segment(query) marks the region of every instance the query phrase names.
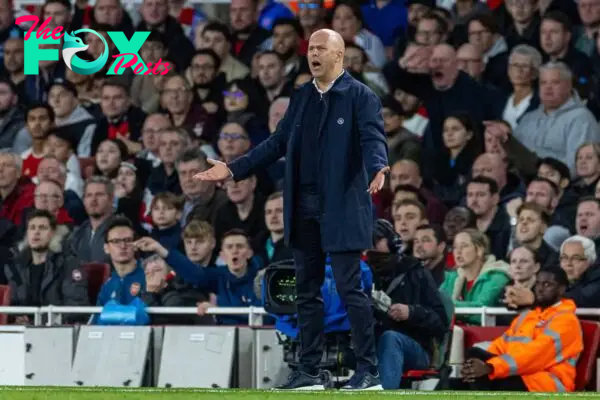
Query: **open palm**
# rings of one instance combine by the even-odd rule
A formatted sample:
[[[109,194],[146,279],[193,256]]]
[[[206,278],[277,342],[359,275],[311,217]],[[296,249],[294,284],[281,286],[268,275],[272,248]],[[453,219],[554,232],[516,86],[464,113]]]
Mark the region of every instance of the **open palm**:
[[[223,181],[233,176],[232,175],[231,172],[225,163],[223,162],[211,159],[207,159],[207,162],[213,166],[205,171],[194,175],[194,179],[202,180],[207,181]]]

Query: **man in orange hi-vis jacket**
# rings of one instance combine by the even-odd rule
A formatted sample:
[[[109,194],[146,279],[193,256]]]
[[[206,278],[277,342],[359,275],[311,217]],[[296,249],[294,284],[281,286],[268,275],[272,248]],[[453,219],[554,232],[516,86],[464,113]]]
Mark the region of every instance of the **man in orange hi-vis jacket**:
[[[562,298],[568,285],[568,279],[565,272],[559,266],[543,269],[537,275],[535,288],[536,308],[525,312],[515,319],[508,330],[500,337],[492,342],[483,350],[485,346],[473,347],[467,353],[467,359],[462,369],[462,375],[465,382],[469,383],[472,390],[520,391],[541,392],[570,392],[575,389],[576,365],[583,348],[583,338],[579,321],[575,314],[576,307],[574,301]]]

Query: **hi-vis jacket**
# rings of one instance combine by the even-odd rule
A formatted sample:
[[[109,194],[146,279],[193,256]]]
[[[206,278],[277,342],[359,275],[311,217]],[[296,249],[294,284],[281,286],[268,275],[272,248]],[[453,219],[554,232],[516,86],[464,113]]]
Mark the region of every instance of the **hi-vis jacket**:
[[[498,379],[516,375],[521,377],[530,392],[570,392],[575,389],[576,365],[583,348],[583,339],[581,327],[578,319],[575,314],[576,307],[573,301],[565,299],[557,304],[544,310],[538,308],[522,313],[502,336],[492,342],[486,350],[499,356],[491,358],[486,362],[494,368],[489,379]]]

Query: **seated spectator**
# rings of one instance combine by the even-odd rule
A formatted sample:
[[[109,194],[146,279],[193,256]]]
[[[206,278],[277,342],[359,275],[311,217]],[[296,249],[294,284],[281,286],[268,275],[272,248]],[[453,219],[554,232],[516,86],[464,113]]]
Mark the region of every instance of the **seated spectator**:
[[[514,291],[522,288],[534,291],[534,286],[536,282],[536,274],[541,270],[541,264],[534,251],[530,247],[522,246],[511,251],[508,256],[509,264],[509,273],[511,280],[505,289],[505,295],[502,301],[510,309],[519,311],[520,308],[511,303],[510,299]],[[510,325],[515,316],[512,315],[497,316],[497,325]],[[547,268],[553,268],[557,264],[550,264]]]
[[[458,114],[447,117],[444,121],[442,137],[444,145],[436,155],[436,162],[424,163],[426,174],[433,182],[432,189],[445,204],[454,206],[459,204],[464,192],[464,187],[471,173],[474,161],[482,152],[480,133],[471,119],[465,114]]]
[[[262,263],[266,266],[270,264],[285,260],[292,260],[293,256],[292,249],[287,246],[284,242],[283,192],[277,192],[270,195],[265,202],[265,224],[267,229],[254,239],[253,247],[256,255],[262,259]]]
[[[596,251],[599,251],[600,243],[600,200],[590,196],[589,197],[585,197],[580,200],[577,208],[576,221],[576,234],[586,237],[597,243],[596,247]]]
[[[544,235],[550,222],[550,216],[544,208],[535,203],[525,203],[517,209],[517,222],[515,232],[515,241],[517,245],[529,247],[534,252],[542,267],[558,264],[558,253],[544,240]]]
[[[214,252],[216,241],[213,227],[207,221],[192,220],[184,227],[182,237],[184,245],[186,257],[195,264],[200,267],[215,267],[216,258]]]
[[[93,176],[86,181],[83,200],[88,219],[86,220],[73,231],[67,240],[66,248],[82,262],[103,262],[108,261],[108,255],[105,251],[105,235],[110,223],[110,218],[113,213],[113,208],[114,186],[108,178],[97,176]]]
[[[427,219],[432,223],[437,223],[442,224],[447,211],[446,207],[441,200],[436,197],[432,192],[425,187],[419,166],[414,160],[400,160],[391,166],[390,179],[390,188],[393,193],[398,185],[410,185],[416,187],[419,195],[425,202]]]
[[[595,243],[588,238],[577,235],[569,238],[562,244],[560,251],[560,266],[566,272],[569,283],[565,297],[573,300],[578,308],[595,308],[600,307],[600,301],[597,294],[600,289],[600,270],[595,264],[597,259]],[[530,306],[534,304],[535,298],[533,291],[528,289],[514,287],[505,294],[508,302],[513,308]]]
[[[483,75],[486,65],[484,61],[483,54],[479,46],[476,46],[470,43],[466,43],[457,48],[457,59],[459,67],[459,70],[466,73],[478,82],[482,82]]]
[[[25,118],[26,124],[25,128],[31,137],[31,146],[20,155],[23,160],[23,176],[31,178],[36,176],[38,167],[41,161],[47,152],[47,146],[48,136],[54,125],[54,113],[51,107],[46,103],[36,103],[29,106],[26,111]]]
[[[235,229],[240,229],[246,232],[249,237],[255,237],[266,230],[264,212],[264,206],[265,202],[264,198],[261,194],[256,192],[256,177],[252,176],[239,182],[229,181],[225,184],[226,193],[229,201],[219,209],[215,222],[215,233],[217,238],[223,237],[226,232]]]
[[[195,307],[198,303],[206,300],[200,293],[188,287],[177,286],[174,281],[168,279],[169,267],[163,259],[155,255],[144,260],[144,270],[145,274],[146,290],[141,294],[140,299],[149,307]],[[151,325],[208,325],[214,323],[213,317],[207,315],[202,317],[193,315],[151,315]]]
[[[104,249],[113,269],[111,276],[102,286],[98,295],[97,302],[97,306],[104,306],[108,301],[113,300],[122,305],[128,305],[137,297],[142,293],[146,291],[146,283],[144,270],[141,264],[141,260],[136,259],[135,232],[130,221],[123,217],[115,217],[109,221],[103,235]]]
[[[527,112],[532,111],[539,106],[539,96],[536,92],[534,86],[539,74],[539,69],[542,63],[542,56],[538,50],[526,44],[522,44],[513,48],[508,59],[508,77],[511,87],[510,95],[507,100],[502,115],[502,119],[515,129],[521,119]]]
[[[367,251],[367,261],[374,271],[374,290],[386,292],[392,302],[386,310],[375,307],[376,326],[379,336],[377,349],[379,362],[379,371],[383,388],[387,390],[399,389],[403,372],[412,369],[426,369],[430,367],[436,346],[448,331],[449,323],[446,311],[436,284],[427,270],[412,256],[404,256],[392,251],[395,242],[401,241],[388,223],[388,231],[382,236],[375,234],[377,251]],[[401,285],[393,283],[400,274],[404,275]],[[382,252],[387,247],[388,252]],[[391,236],[392,240],[387,239]]]
[[[373,92],[379,96],[385,96],[389,91],[387,83],[381,73],[369,66],[369,59],[366,52],[359,46],[351,42],[346,42],[344,56],[344,67],[354,78],[368,86]]]
[[[500,32],[500,28],[494,16],[490,13],[479,13],[472,16],[467,24],[468,36],[469,43],[477,47],[483,54],[483,60],[485,64],[492,58],[497,55],[508,50],[508,47],[506,41]]]
[[[552,181],[548,179],[540,177],[536,177],[530,181],[526,192],[525,201],[537,204],[548,211],[551,215],[550,226],[557,225],[565,228],[570,231],[574,231],[575,223],[576,206],[570,204],[572,200],[576,202],[575,197],[571,192],[566,196],[566,192],[563,191],[561,196],[561,189]],[[510,209],[508,202],[507,209]],[[567,199],[568,195],[572,199]]]
[[[591,113],[579,99],[573,93],[572,79],[573,75],[570,69],[563,62],[550,62],[540,68],[540,97],[541,105],[537,110],[527,113],[521,120],[513,132],[514,138],[520,142],[539,157],[550,157],[567,161],[571,173],[574,177],[576,171],[576,150],[584,143],[600,142],[600,127]]]
[[[234,57],[232,50],[235,44],[229,28],[224,24],[217,22],[209,22],[202,30],[202,43],[200,48],[209,48],[215,51],[221,61],[219,71],[225,74],[227,83],[237,79],[243,79],[247,77],[250,71],[247,66]]]
[[[510,239],[511,233],[510,219],[504,207],[499,206],[499,200],[498,187],[495,180],[482,176],[472,178],[467,185],[466,196],[466,201],[468,208],[472,210],[477,217],[477,229],[486,235],[489,240],[490,250],[495,257],[500,260],[506,256]]]
[[[580,196],[589,196],[594,194],[596,185],[600,178],[600,143],[584,143],[576,150],[575,159],[576,177],[572,184],[572,189]]]
[[[19,247],[19,252],[13,260],[5,260],[4,272],[11,288],[11,306],[44,306],[48,305],[63,306],[87,306],[89,302],[86,279],[83,271],[75,260],[63,252],[57,232],[56,219],[47,210],[35,210],[29,214],[29,218],[26,223],[26,239]],[[18,324],[31,324],[29,316],[20,316],[15,319]]]
[[[575,390],[576,364],[583,350],[583,336],[579,320],[575,314],[576,305],[573,301],[565,298],[568,282],[565,272],[556,266],[537,273],[535,292],[536,308],[525,313],[515,320],[505,333],[484,348],[474,347],[467,351],[467,360],[463,366],[461,373],[470,390],[549,392],[571,392]]]
[[[143,150],[137,153],[136,157],[152,162],[152,167],[157,167],[160,163],[159,153],[160,143],[159,141],[160,133],[164,130],[172,127],[172,123],[168,114],[158,113],[149,114],[145,120],[143,125],[141,135],[142,133],[141,141],[142,139]]]
[[[525,186],[519,175],[509,170],[508,160],[498,154],[490,153],[482,153],[475,161],[472,167],[472,177],[486,177],[492,179],[496,182],[498,188],[499,204],[504,206],[513,199],[522,196],[525,192]]]
[[[438,287],[442,284],[445,278],[446,264],[446,236],[444,230],[438,225],[430,225],[426,224],[418,226],[413,243],[413,256],[421,261],[425,267],[431,274],[435,282]]]
[[[382,112],[384,123],[384,130],[387,136],[388,146],[388,161],[391,165],[403,159],[410,159],[417,163],[420,163],[420,156],[421,144],[419,138],[403,126],[403,122],[405,117],[405,113],[401,104],[391,95],[385,97],[382,102]]]
[[[36,186],[34,197],[34,209],[39,210],[46,210],[55,218],[57,226],[63,228],[67,234],[70,230],[70,227],[75,223],[64,207],[64,193],[63,189],[58,182],[50,180],[44,180]]]
[[[162,162],[153,168],[148,179],[147,186],[151,193],[155,194],[166,191],[176,194],[181,194],[181,189],[176,171],[176,163],[184,151],[190,144],[190,138],[188,133],[182,129],[174,128],[169,128],[159,133],[159,159]]]
[[[151,233],[151,237],[159,242],[163,246],[168,249],[176,249],[181,250],[181,242],[182,228],[180,222],[181,215],[183,208],[183,200],[170,192],[162,192],[154,196],[151,205],[151,215],[153,226]]]
[[[0,103],[0,114],[4,115],[4,120],[0,130],[0,149],[11,149],[16,152],[24,151],[27,146],[27,142],[19,146],[15,146],[18,135],[24,125],[24,121],[23,112],[20,107],[15,107],[19,101],[18,89],[11,81],[5,78],[0,78],[0,92],[3,100]],[[23,52],[23,40],[20,40],[21,44],[19,50],[22,55]],[[5,50],[4,63],[7,59],[5,46]]]
[[[412,254],[413,248],[413,241],[415,237],[418,226],[427,223],[424,206],[419,201],[407,199],[394,204],[393,218],[395,231],[399,234],[402,241],[401,253],[406,254]]]
[[[94,175],[103,176],[113,180],[117,177],[120,166],[122,162],[128,160],[128,155],[127,148],[121,140],[117,139],[106,139],[99,144],[95,157]]]
[[[503,261],[499,260],[489,253],[489,241],[485,234],[475,229],[467,229],[457,234],[454,240],[453,251],[457,269],[446,271],[445,279],[440,289],[450,296],[453,300],[455,307],[492,307],[498,305],[505,287],[510,280],[508,273],[508,264]],[[481,324],[480,316],[472,315],[457,316],[457,320],[467,323]]]
[[[9,151],[0,149],[0,196],[1,200],[0,211],[0,218],[4,218],[9,220],[16,225],[20,224],[25,209],[29,208],[33,205],[34,185],[30,183],[28,179],[22,179],[22,168],[23,166],[21,157],[17,154]]]
[[[196,220],[207,221],[214,226],[218,211],[228,200],[226,193],[213,182],[197,180],[193,178],[195,175],[208,169],[210,165],[207,160],[207,156],[202,150],[196,149],[186,149],[176,163],[179,182],[184,196],[184,202],[181,220],[181,225],[184,226],[191,220]]]
[[[77,88],[74,84],[64,79],[54,80],[50,87],[48,95],[48,102],[55,114],[54,123],[56,127],[60,128],[65,134],[64,138],[71,143],[74,150],[76,150],[81,138],[87,136],[92,136],[96,126],[96,120],[84,107],[79,104]]]
[[[346,1],[335,5],[332,11],[332,19],[331,23],[332,29],[339,33],[345,41],[355,43],[363,49],[367,54],[371,65],[377,69],[381,69],[387,61],[385,49],[380,39],[364,27],[362,13],[359,5],[351,1]]]
[[[142,233],[141,229],[145,218],[150,213],[152,196],[148,189],[144,189],[144,183],[147,173],[131,162],[121,162],[118,173],[114,181],[115,189],[116,214],[121,214],[127,217],[132,223],[137,233]]]
[[[477,228],[477,216],[468,207],[458,206],[451,209],[446,215],[443,226],[447,239],[448,249],[450,252],[457,234],[468,228]]]
[[[218,307],[237,307],[260,306],[262,301],[255,294],[253,289],[255,276],[260,268],[260,263],[254,258],[248,237],[242,230],[234,230],[226,233],[221,239],[221,256],[226,262],[227,268],[200,268],[182,254],[176,250],[167,250],[153,239],[146,237],[136,242],[136,247],[140,250],[146,252],[154,252],[160,255],[175,272],[185,283],[195,285],[201,290],[209,291],[216,294]],[[230,325],[247,324],[249,318],[244,314],[243,316],[219,316],[217,320],[219,324]],[[213,305],[209,302],[199,304],[198,311],[199,315],[205,315],[206,309]]]
[[[43,158],[53,157],[66,167],[67,175],[66,188],[74,191],[78,196],[83,197],[83,187],[84,183],[82,179],[81,168],[80,162],[75,152],[75,148],[70,138],[70,133],[61,128],[55,128],[50,133],[48,140],[48,154]],[[40,170],[44,161],[43,159],[38,167],[38,179],[40,174]]]
[[[35,180],[39,183],[47,180],[51,180],[58,183],[64,189],[64,206],[68,213],[74,220],[76,224],[81,224],[87,217],[82,200],[84,189],[84,181],[72,180],[72,175],[68,173],[67,168],[59,160],[52,156],[45,156],[38,168],[38,174]],[[78,191],[82,192],[80,195]]]

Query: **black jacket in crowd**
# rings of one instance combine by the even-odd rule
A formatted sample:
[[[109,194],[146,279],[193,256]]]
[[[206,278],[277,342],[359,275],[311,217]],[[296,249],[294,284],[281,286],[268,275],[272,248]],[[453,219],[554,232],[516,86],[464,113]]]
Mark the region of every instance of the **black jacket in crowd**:
[[[405,304],[409,306],[409,320],[398,322],[393,320],[387,315],[379,311],[375,312],[378,333],[382,334],[385,330],[394,330],[409,336],[419,343],[431,357],[434,349],[434,340],[441,340],[448,331],[449,323],[445,308],[443,304],[439,290],[430,273],[419,260],[409,256],[402,256],[395,254],[368,252],[368,264],[373,267],[375,289],[386,291],[395,277],[405,273],[404,280],[389,295],[393,304]]]
[[[84,270],[80,268],[76,259],[69,257],[62,253],[49,252],[43,271],[37,287],[33,269],[31,252],[28,248],[18,253],[4,265],[4,272],[11,289],[11,305],[26,306],[44,306],[48,305],[65,306],[88,306],[89,302],[87,277]]]

